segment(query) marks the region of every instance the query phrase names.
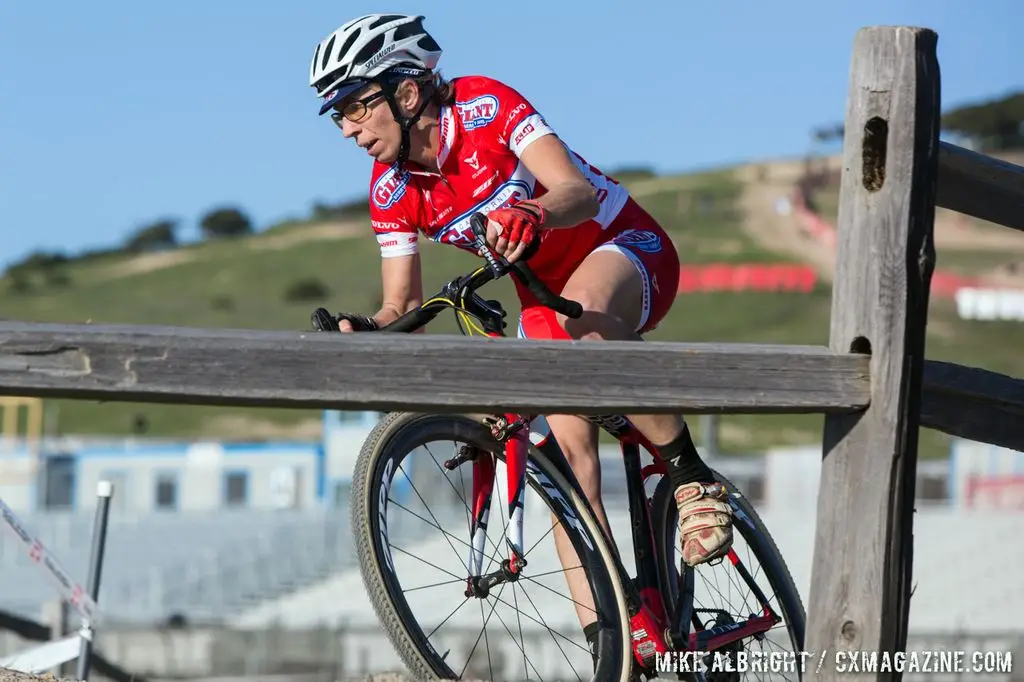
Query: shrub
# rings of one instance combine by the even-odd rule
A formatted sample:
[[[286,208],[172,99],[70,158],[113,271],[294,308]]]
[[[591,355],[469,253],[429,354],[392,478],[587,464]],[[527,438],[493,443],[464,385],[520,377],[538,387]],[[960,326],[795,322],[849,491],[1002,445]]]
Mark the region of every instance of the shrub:
[[[298,302],[317,301],[326,298],[329,294],[329,289],[319,280],[315,278],[309,278],[292,282],[288,287],[284,296],[285,300],[289,302]]]

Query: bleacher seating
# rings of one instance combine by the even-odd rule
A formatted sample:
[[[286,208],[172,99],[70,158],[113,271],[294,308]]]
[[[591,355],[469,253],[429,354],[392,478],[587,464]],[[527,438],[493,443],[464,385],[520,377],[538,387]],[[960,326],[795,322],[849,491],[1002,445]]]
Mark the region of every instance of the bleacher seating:
[[[357,602],[365,604],[352,541],[347,498],[343,494],[336,507],[299,510],[241,510],[194,513],[156,513],[138,517],[113,513],[109,523],[99,605],[106,620],[144,624],[161,623],[178,614],[191,623],[261,624],[279,619],[285,622],[334,621],[352,614]],[[1024,591],[1005,583],[989,597],[979,591],[997,581],[982,579],[968,592],[964,580],[972,572],[963,562],[981,562],[997,575],[1024,559],[1020,542],[1002,542],[1008,524],[1019,523],[1019,516],[994,515],[967,522],[962,511],[944,510],[943,520],[922,509],[915,520],[915,573],[927,566],[945,566],[923,573],[913,612],[933,620],[965,618],[984,627],[999,628],[1008,603],[1024,603]],[[0,609],[38,620],[45,602],[55,599],[56,592],[11,537],[0,534]],[[18,515],[72,576],[83,583],[87,577],[93,514],[40,513]],[[764,512],[805,598],[810,578],[813,514],[798,514],[784,505]],[[613,511],[624,509],[622,470],[613,451],[603,448],[604,495],[618,536],[628,543],[626,520]],[[760,502],[766,472],[761,458],[731,458],[713,463]],[[416,538],[424,528],[411,523],[389,527],[393,543]],[[960,597],[974,604],[988,604],[982,622],[950,601]],[[977,548],[963,549],[975,539],[972,528],[978,529]],[[492,517],[502,514],[500,505],[492,506]],[[447,492],[424,489],[427,495]],[[341,602],[353,607],[342,611]]]
[[[135,518],[121,518],[112,514],[108,527],[99,601],[104,617],[119,621],[158,622],[178,613],[191,621],[215,621],[237,608],[276,596],[319,579],[352,563],[347,507],[317,510],[223,511],[194,514],[153,514]],[[10,537],[0,537],[0,609],[37,619],[44,603],[56,594],[44,575]],[[64,569],[83,584],[86,580],[92,532],[92,514],[50,514],[22,515],[21,520],[55,556]]]

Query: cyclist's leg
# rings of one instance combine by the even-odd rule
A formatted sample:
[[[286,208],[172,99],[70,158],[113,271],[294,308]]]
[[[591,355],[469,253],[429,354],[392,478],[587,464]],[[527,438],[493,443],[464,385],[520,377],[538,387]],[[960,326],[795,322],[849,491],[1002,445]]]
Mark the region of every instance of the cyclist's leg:
[[[630,225],[590,254],[571,275],[561,293],[567,298],[579,301],[586,311],[578,320],[555,316],[558,322],[573,339],[640,340],[640,334],[655,327],[672,306],[678,286],[679,260],[670,239],[649,215],[636,206],[626,217]],[[634,424],[649,438],[666,460],[680,510],[681,537],[684,558],[688,564],[695,565],[723,555],[732,545],[730,509],[724,498],[724,487],[712,485],[713,475],[696,450],[686,423],[681,416],[661,415],[628,415]]]
[[[552,434],[566,458],[596,516],[597,520],[614,546],[614,542],[601,499],[601,487],[599,459],[597,455],[598,437],[597,427],[587,420],[575,415],[556,415],[544,415]],[[559,560],[566,573],[566,579],[570,594],[575,603],[579,621],[590,639],[594,634],[586,628],[596,621],[595,610],[586,577],[570,541],[560,524],[552,532]],[[522,338],[571,340],[563,328],[559,325],[553,312],[548,308],[527,304],[523,309],[519,322],[518,336]]]

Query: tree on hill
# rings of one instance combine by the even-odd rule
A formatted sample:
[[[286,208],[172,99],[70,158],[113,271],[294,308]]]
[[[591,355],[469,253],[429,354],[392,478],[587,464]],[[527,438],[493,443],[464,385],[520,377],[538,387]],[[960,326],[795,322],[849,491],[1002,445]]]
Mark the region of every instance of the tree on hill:
[[[34,280],[40,279],[48,285],[61,287],[69,285],[71,280],[63,267],[73,260],[62,252],[35,251],[20,261],[12,264],[5,270],[4,277],[9,279],[9,292],[17,294],[23,294],[27,293],[35,288]]]
[[[175,247],[177,243],[175,232],[177,225],[177,220],[163,219],[140,228],[133,233],[125,243],[125,249],[134,252],[148,251]]]
[[[247,215],[235,207],[223,207],[212,210],[203,217],[200,222],[200,227],[203,235],[206,239],[227,238],[240,236],[252,233],[253,229],[251,222]]]
[[[979,103],[953,108],[941,115],[941,131],[963,137],[966,145],[984,151],[997,152],[1024,148],[1024,92],[1016,92],[1003,97],[989,99]],[[844,133],[844,123],[832,123],[814,128],[811,132],[812,139],[818,143],[827,143],[842,140]]]
[[[951,110],[944,114],[942,120],[942,130],[960,135],[969,140],[972,146],[985,150],[1002,151],[1024,148],[1024,92],[1017,92],[998,98],[994,98],[975,104],[962,106]]]
[[[829,143],[842,140],[844,133],[844,123],[833,123],[818,127],[812,130],[812,138],[815,142],[822,143]]]
[[[46,251],[40,250],[31,253],[22,260],[13,264],[8,268],[8,272],[16,271],[43,270],[66,264],[71,260],[68,256],[61,252],[57,251]]]

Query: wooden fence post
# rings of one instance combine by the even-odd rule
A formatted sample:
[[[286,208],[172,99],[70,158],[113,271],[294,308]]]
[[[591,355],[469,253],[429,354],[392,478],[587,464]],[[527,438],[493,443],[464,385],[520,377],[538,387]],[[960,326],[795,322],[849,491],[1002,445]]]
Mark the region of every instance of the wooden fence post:
[[[836,650],[896,651],[905,648],[910,594],[914,489],[929,286],[934,263],[933,225],[937,172],[940,101],[935,32],[911,27],[872,27],[858,31],[854,44],[846,118],[830,340],[831,351],[871,354],[871,404],[864,412],[826,417],[823,440],[823,459],[805,649],[818,655],[827,650],[819,677],[836,678]],[[879,674],[879,679],[898,679],[900,675]]]

